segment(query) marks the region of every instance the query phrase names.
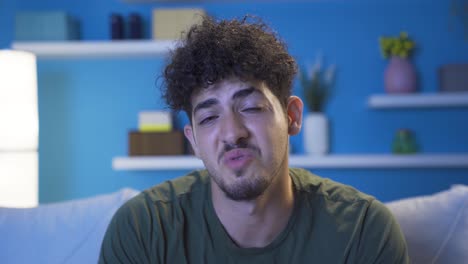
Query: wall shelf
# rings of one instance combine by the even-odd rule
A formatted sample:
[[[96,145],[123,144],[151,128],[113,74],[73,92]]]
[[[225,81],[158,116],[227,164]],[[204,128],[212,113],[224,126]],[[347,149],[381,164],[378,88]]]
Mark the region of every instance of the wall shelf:
[[[375,169],[382,168],[390,168],[394,169],[405,168],[468,168],[468,153],[464,154],[423,154],[401,155],[384,154],[370,155],[337,155],[317,156],[295,155],[290,156],[290,167],[316,168],[333,168],[337,169],[344,168],[348,169],[357,168]],[[204,168],[202,162],[198,159],[192,156],[148,156],[144,157],[115,157],[112,162],[113,170],[185,170],[200,169]]]
[[[368,102],[368,106],[372,108],[417,108],[440,107],[468,107],[468,92],[450,92],[445,93],[410,94],[390,95],[376,95],[370,96]]]
[[[117,41],[77,41],[55,42],[15,42],[11,45],[13,49],[18,50],[28,51],[33,53],[40,58],[79,58],[102,57],[111,57],[160,56],[166,54],[170,49],[174,48],[175,41],[171,40],[158,41],[150,40],[119,40]]]

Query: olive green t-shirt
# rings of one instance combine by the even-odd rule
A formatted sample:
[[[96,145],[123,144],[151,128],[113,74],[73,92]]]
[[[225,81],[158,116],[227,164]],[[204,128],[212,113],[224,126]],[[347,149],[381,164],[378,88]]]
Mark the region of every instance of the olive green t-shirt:
[[[102,244],[99,263],[232,263],[392,263],[409,263],[406,246],[401,230],[389,210],[377,200],[350,187],[316,176],[305,170],[299,169],[290,169],[295,192],[295,203],[293,212],[285,228],[268,246],[261,248],[242,248],[236,245],[229,236],[215,213],[211,198],[210,179],[207,171],[197,171],[183,177],[165,182],[141,193],[122,206],[115,214],[108,228]]]

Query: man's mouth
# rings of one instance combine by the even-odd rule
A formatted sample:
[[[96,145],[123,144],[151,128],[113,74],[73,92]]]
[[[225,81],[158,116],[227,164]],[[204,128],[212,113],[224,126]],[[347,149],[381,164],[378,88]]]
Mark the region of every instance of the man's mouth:
[[[234,170],[238,170],[243,168],[247,166],[255,157],[255,153],[251,149],[243,148],[238,148],[226,152],[223,156],[223,164],[227,166],[229,168]]]

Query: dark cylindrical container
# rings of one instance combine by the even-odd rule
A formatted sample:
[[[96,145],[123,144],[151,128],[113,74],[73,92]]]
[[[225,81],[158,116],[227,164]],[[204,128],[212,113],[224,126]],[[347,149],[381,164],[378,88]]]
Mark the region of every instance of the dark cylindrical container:
[[[111,39],[113,40],[117,40],[124,39],[124,23],[123,18],[120,14],[112,13],[110,17],[110,23]]]
[[[143,24],[142,19],[140,15],[136,13],[131,13],[129,16],[129,22],[128,20],[129,26],[129,38],[132,39],[142,39],[143,37]]]

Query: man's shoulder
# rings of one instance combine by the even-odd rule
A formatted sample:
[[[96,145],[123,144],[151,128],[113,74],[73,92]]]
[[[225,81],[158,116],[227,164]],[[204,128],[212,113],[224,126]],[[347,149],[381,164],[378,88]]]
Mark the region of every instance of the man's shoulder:
[[[333,239],[335,246],[339,245],[339,241],[349,249],[349,256],[356,259],[356,263],[367,263],[367,259],[373,259],[380,263],[408,263],[406,245],[403,235],[397,222],[388,208],[382,203],[373,197],[350,186],[317,176],[303,169],[291,169],[290,174],[294,182],[297,192],[301,193],[301,201],[311,204],[303,208],[313,208],[304,212],[313,212],[311,217],[315,217],[313,222],[317,225],[316,230],[324,237],[334,234]],[[312,221],[305,221],[307,226]]]
[[[330,179],[318,176],[304,169],[296,168],[291,168],[290,173],[297,191],[305,193],[315,198],[320,198],[332,202],[356,203],[360,202],[369,203],[376,199],[374,197],[362,192],[351,186],[334,181]]]
[[[209,184],[209,178],[208,174],[205,169],[198,171],[194,171],[190,173],[183,176],[166,181],[152,187],[143,191],[141,195],[153,202],[161,202],[165,203],[170,202],[177,200],[182,196],[201,193],[206,189]]]
[[[183,197],[187,197],[191,195],[203,195],[203,193],[209,185],[209,178],[208,173],[204,170],[190,172],[190,173],[183,176],[168,180],[143,191],[128,201],[120,208],[123,210],[134,209],[132,210],[144,209],[151,204],[167,204],[180,201]]]
[[[113,217],[108,227],[101,252],[101,259],[108,258],[112,260],[111,263],[115,263],[122,258],[126,258],[130,255],[140,260],[144,257],[152,256],[156,259],[154,251],[147,251],[148,245],[157,243],[154,241],[164,241],[164,236],[168,230],[175,230],[179,226],[180,220],[186,215],[193,216],[194,212],[198,212],[203,200],[206,188],[208,188],[209,179],[207,173],[203,171],[195,171],[184,176],[167,181],[145,190],[129,200],[119,208]],[[182,212],[184,208],[190,208],[190,210]],[[139,263],[145,263],[148,261],[135,261]],[[116,239],[122,243],[115,244]]]

